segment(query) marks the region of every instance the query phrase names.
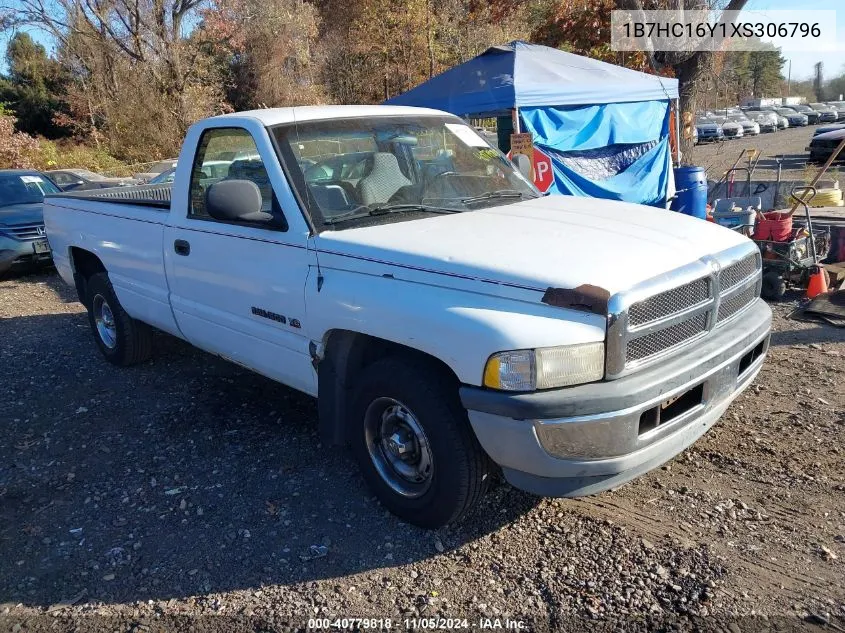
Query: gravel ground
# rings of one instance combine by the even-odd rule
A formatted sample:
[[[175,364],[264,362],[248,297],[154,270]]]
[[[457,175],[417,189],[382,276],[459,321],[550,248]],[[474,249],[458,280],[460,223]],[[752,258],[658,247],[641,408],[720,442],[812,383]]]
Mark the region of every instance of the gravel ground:
[[[4,387],[0,392],[0,553],[0,630],[269,630],[306,626],[308,617],[465,618],[477,628],[481,618],[518,619],[537,629],[577,630],[589,619],[630,630],[690,625],[705,630],[787,630],[808,619],[845,626],[845,330],[788,319],[795,303],[777,304],[771,354],[754,386],[737,399],[721,422],[694,446],[667,465],[615,491],[577,500],[537,499],[500,483],[484,500],[481,510],[461,524],[430,533],[401,523],[376,504],[346,452],[321,446],[316,433],[316,408],[313,400],[162,334],[156,337],[154,360],[128,370],[111,367],[98,354],[83,310],[53,272],[0,281],[0,358]]]
[[[716,181],[731,167],[744,149],[759,149],[761,156],[753,175],[753,180],[774,181],[777,177],[777,157],[782,158],[782,182],[794,184],[807,184],[819,168],[818,164],[808,164],[806,147],[818,125],[785,129],[781,131],[719,142],[700,144],[694,148],[691,163],[706,168],[708,180]],[[824,179],[839,178],[842,170],[841,164],[836,164],[828,172]],[[747,176],[744,172],[736,172],[735,177],[736,182],[744,182]],[[739,166],[746,166],[745,160]],[[845,187],[845,181],[840,184]]]

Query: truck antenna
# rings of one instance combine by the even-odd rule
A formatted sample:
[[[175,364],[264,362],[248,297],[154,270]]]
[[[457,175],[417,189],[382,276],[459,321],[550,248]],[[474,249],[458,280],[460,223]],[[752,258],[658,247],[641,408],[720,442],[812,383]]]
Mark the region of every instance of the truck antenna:
[[[319,261],[319,253],[315,241],[313,241],[317,272],[317,293],[321,291],[324,282],[324,278]],[[298,123],[296,116],[296,107],[291,107],[292,118],[293,120],[297,143],[298,145],[300,140],[299,136]],[[311,234],[308,238],[313,240],[314,232],[313,222],[311,222]],[[306,185],[305,190],[305,195],[309,197],[312,196]]]

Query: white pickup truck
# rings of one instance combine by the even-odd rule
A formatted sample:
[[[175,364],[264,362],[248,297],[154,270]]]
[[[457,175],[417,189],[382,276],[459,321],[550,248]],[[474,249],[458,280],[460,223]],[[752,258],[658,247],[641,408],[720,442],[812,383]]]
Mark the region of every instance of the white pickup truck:
[[[120,366],[145,361],[151,354],[152,327],[318,398],[319,428],[328,442],[350,445],[367,482],[386,507],[409,522],[433,528],[455,520],[476,504],[497,464],[510,484],[539,495],[578,497],[613,488],[667,461],[705,433],[758,372],[768,348],[772,312],[759,298],[762,259],[754,244],[741,235],[707,222],[659,209],[596,199],[541,195],[508,161],[459,118],[434,110],[379,106],[327,106],[260,110],[211,118],[194,124],[187,135],[172,186],[147,185],[49,196],[45,206],[46,227],[58,270],[86,306],[97,345],[106,359]]]

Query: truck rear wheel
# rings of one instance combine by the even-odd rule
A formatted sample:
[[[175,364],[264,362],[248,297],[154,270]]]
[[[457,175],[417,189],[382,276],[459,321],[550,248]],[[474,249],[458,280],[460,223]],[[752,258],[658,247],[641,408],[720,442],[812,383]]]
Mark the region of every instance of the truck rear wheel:
[[[110,362],[119,366],[129,366],[146,360],[151,356],[152,332],[148,325],[132,318],[124,311],[115,294],[107,273],[97,273],[90,276],[87,281],[87,302],[89,321],[97,344],[104,357]]]
[[[445,372],[418,362],[390,356],[365,368],[357,381],[351,419],[350,441],[365,480],[384,506],[405,521],[426,528],[436,528],[456,521],[466,514],[482,496],[489,480],[491,464],[472,431],[467,416],[458,399],[456,387]]]

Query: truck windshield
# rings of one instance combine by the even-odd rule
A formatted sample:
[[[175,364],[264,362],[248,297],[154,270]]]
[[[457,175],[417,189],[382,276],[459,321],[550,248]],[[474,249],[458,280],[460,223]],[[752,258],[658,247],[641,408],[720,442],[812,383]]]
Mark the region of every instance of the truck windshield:
[[[45,194],[60,193],[59,189],[47,179],[36,173],[7,173],[0,175],[0,207],[22,204],[42,203]]]
[[[385,116],[300,122],[272,128],[281,156],[300,197],[317,227],[339,229],[359,226],[361,222],[380,223],[388,216],[463,212],[490,206],[508,204],[541,195],[498,149],[494,149],[469,126],[456,117]]]

